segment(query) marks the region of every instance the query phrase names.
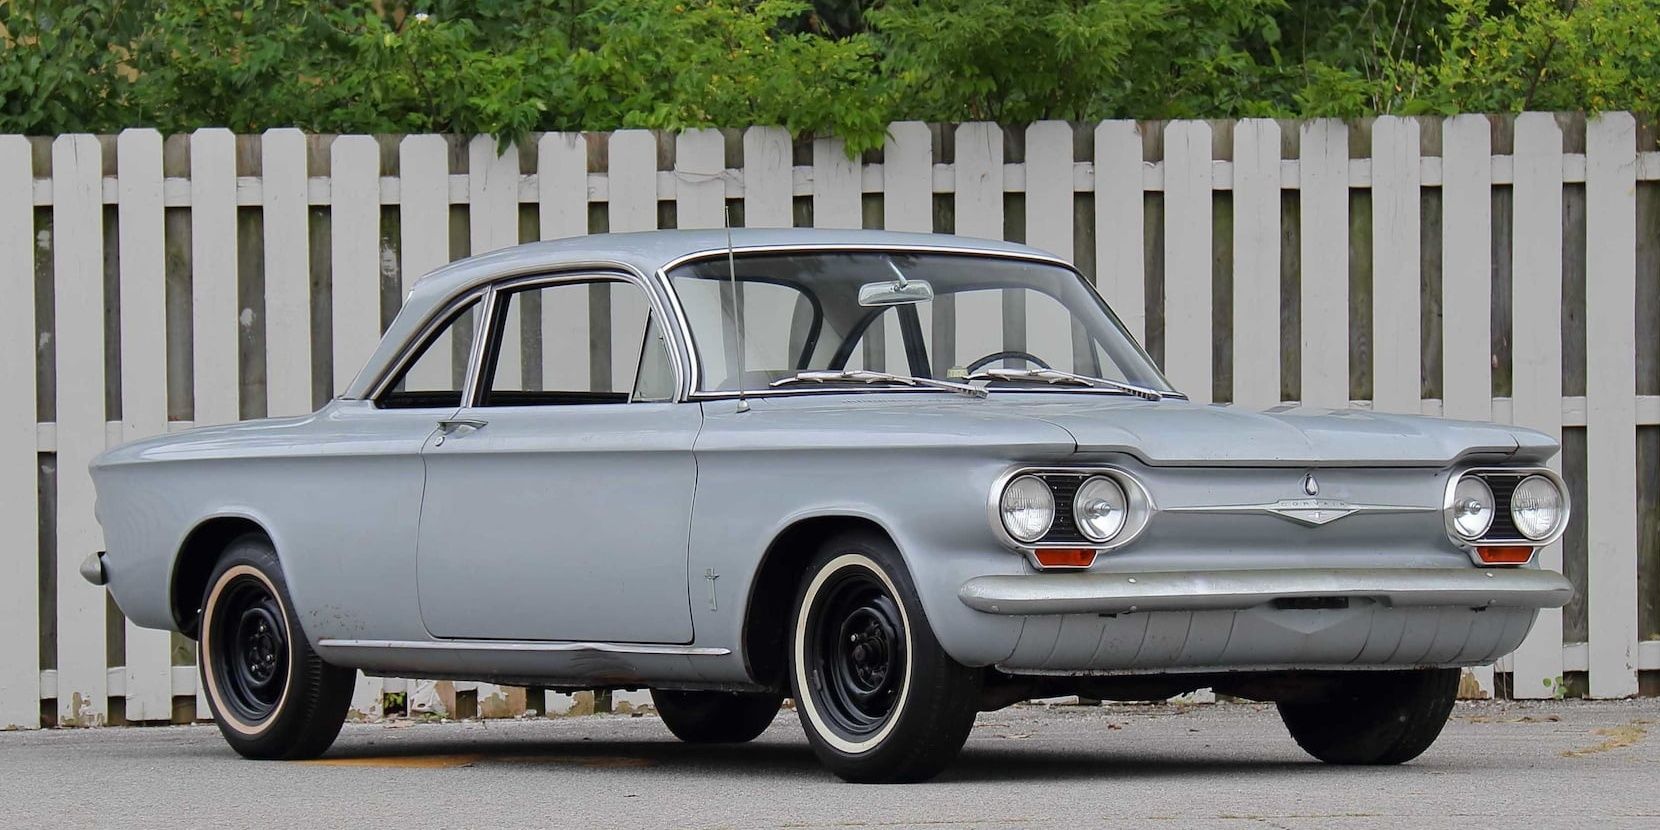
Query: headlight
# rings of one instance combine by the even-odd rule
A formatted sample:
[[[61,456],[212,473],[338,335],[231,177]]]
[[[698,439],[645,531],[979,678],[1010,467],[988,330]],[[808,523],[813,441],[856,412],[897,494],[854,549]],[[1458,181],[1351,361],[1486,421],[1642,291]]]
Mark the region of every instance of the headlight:
[[[1543,476],[1535,475],[1522,480],[1514,490],[1511,499],[1510,510],[1512,519],[1519,532],[1529,540],[1540,540],[1549,537],[1557,528],[1562,518],[1564,501],[1561,492],[1554,483]]]
[[[1080,532],[1088,539],[1095,542],[1107,542],[1116,536],[1125,526],[1128,513],[1128,501],[1124,488],[1111,478],[1104,476],[1095,476],[1084,482],[1077,492],[1073,504],[1074,516]]]
[[[1466,476],[1457,483],[1449,510],[1451,524],[1456,533],[1467,540],[1477,540],[1491,527],[1494,515],[1494,498],[1490,487],[1478,477]]]
[[[1049,531],[1055,516],[1055,499],[1048,485],[1034,475],[1022,475],[1010,481],[1003,491],[999,503],[999,510],[1003,525],[1011,537],[1020,542],[1030,543],[1039,540]]]

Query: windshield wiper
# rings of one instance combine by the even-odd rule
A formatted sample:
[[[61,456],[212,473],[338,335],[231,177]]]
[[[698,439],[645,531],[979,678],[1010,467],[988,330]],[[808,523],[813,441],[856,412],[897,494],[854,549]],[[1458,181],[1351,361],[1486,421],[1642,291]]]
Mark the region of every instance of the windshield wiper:
[[[968,376],[968,380],[1041,380],[1052,384],[1069,383],[1100,388],[1106,388],[1154,401],[1163,400],[1164,394],[1156,390],[1124,382],[1078,374],[1050,368],[1014,369],[1001,368],[983,370]]]
[[[967,384],[928,378],[919,378],[872,370],[853,369],[849,370],[806,370],[770,382],[769,387],[777,387],[798,383],[860,382],[867,383],[895,382],[909,386],[923,386],[947,390],[974,397],[984,397],[988,394],[984,389]]]

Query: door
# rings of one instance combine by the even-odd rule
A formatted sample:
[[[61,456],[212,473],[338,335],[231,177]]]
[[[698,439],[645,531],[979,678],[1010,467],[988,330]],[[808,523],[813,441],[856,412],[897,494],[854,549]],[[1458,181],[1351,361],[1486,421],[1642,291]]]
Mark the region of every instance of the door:
[[[699,406],[673,402],[676,378],[667,345],[642,286],[619,276],[526,280],[497,289],[476,395],[429,439],[423,453],[427,477],[420,522],[418,577],[423,622],[434,636],[445,638],[685,643],[693,639],[685,566],[696,469],[691,449],[702,419]]]

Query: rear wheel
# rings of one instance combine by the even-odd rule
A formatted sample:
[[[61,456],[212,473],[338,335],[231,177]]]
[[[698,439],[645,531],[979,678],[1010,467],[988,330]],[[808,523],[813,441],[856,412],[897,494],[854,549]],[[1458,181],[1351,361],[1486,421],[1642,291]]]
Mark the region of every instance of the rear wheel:
[[[828,540],[808,568],[792,615],[791,682],[800,717],[814,753],[832,772],[849,781],[876,783],[923,781],[936,775],[958,754],[971,729],[978,709],[981,672],[955,662],[936,641],[899,552],[888,539],[873,533],[848,533]]]
[[[748,742],[759,736],[772,722],[782,703],[782,696],[774,693],[734,693],[703,691],[680,691],[653,689],[651,693],[655,707],[664,723],[677,738],[688,743],[737,743]]]
[[[1279,703],[1278,710],[1292,737],[1309,754],[1326,763],[1350,765],[1392,765],[1409,761],[1427,750],[1441,733],[1455,702],[1460,675],[1458,669],[1357,672],[1336,681],[1330,698],[1316,703]]]
[[[231,541],[214,569],[204,596],[198,658],[200,674],[212,713],[227,742],[242,756],[259,759],[300,759],[318,756],[331,745],[343,724],[353,689],[355,671],[328,665],[312,650],[294,614],[282,572],[270,542],[261,535],[248,534]]]

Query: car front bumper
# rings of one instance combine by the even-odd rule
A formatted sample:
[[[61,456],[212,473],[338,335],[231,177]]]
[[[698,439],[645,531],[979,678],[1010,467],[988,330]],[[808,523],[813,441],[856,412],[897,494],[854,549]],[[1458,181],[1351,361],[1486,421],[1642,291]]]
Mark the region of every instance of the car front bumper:
[[[1514,650],[1528,633],[1540,608],[1562,607],[1572,596],[1572,586],[1558,573],[1529,569],[1319,569],[1130,573],[1061,573],[982,576],[965,581],[957,594],[964,605],[992,617],[1022,622],[1014,650],[994,663],[1012,673],[1111,674],[1282,669],[1353,669],[1483,665]]]
[[[1573,597],[1572,585],[1561,575],[1551,571],[1524,569],[1395,568],[1391,569],[1293,569],[1133,573],[1059,573],[983,576],[966,581],[958,592],[963,603],[981,612],[1009,615],[1244,610],[1275,602],[1356,599],[1374,600],[1391,607],[1509,607],[1534,609],[1563,607]]]

